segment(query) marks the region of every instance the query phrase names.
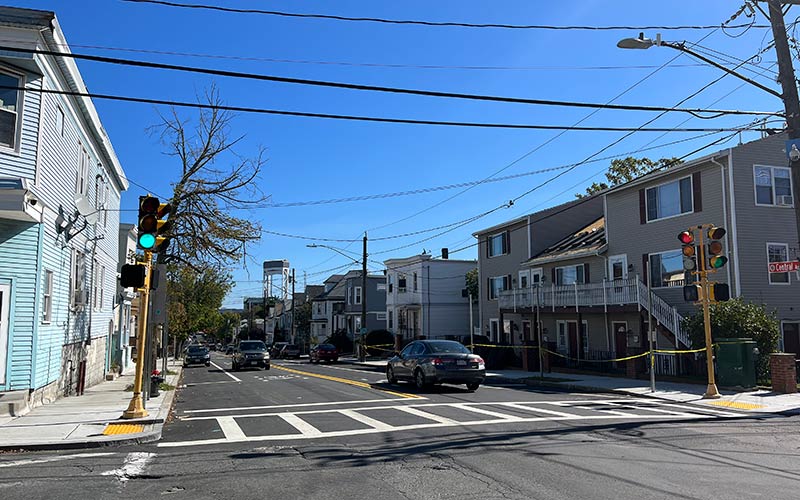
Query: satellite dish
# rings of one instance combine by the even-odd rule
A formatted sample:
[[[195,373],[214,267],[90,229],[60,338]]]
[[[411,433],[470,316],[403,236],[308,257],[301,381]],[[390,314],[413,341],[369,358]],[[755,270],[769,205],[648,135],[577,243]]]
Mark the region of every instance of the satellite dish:
[[[81,195],[77,195],[75,198],[75,205],[77,210],[79,214],[85,217],[87,222],[91,224],[97,223],[99,219],[99,212],[88,200],[85,196]]]

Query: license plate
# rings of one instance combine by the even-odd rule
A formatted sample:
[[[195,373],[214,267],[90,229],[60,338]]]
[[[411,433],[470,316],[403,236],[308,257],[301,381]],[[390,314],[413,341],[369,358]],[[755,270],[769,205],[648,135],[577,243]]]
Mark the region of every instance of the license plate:
[[[459,366],[466,366],[467,364],[468,363],[464,360],[457,360],[456,364]]]
[[[257,363],[257,361],[251,361],[250,360],[249,365],[256,365]]]

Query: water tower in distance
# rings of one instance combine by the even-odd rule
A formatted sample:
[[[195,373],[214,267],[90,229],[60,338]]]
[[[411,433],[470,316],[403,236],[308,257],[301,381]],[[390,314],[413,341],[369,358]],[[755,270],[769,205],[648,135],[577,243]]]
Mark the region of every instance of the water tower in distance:
[[[264,292],[266,297],[276,297],[282,301],[286,301],[289,295],[290,285],[290,264],[288,260],[284,259],[278,260],[263,261],[263,274]]]

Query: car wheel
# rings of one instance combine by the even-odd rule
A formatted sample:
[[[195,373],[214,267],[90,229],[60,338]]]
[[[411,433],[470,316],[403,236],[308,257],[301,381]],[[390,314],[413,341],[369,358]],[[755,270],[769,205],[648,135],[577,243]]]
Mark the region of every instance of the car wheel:
[[[398,380],[395,375],[392,367],[388,365],[386,372],[387,380],[389,384],[393,385],[398,383]]]
[[[426,380],[425,376],[421,369],[418,368],[414,374],[414,381],[417,388],[421,390],[426,388],[428,384]]]
[[[271,366],[268,364],[267,364],[264,369],[266,370],[270,370]]]
[[[476,382],[471,382],[466,384],[468,390],[470,391],[474,391],[478,389],[480,385],[480,383]]]

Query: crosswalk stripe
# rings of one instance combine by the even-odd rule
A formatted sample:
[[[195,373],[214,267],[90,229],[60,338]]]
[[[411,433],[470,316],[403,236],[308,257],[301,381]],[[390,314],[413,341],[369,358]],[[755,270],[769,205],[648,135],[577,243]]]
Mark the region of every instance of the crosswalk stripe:
[[[694,406],[684,405],[673,403],[661,403],[665,406],[667,406],[696,411],[705,414],[709,414],[717,416],[742,417],[746,415],[744,414],[718,410],[699,406]]]
[[[459,409],[464,410],[497,418],[511,421],[522,420],[522,418],[514,415],[506,414],[489,410],[484,409],[479,407],[467,404],[461,403],[463,404],[455,404],[454,406]]]
[[[453,425],[457,425],[461,423],[452,419],[427,412],[420,410],[417,408],[406,406],[398,406],[396,409],[412,415],[444,424]]]
[[[569,413],[562,412],[535,407],[536,408],[515,403],[494,403],[502,406],[507,407],[519,409],[536,413],[544,413],[544,414],[556,416],[564,418],[581,418],[578,415]]]
[[[624,417],[636,417],[637,415],[625,412],[619,411],[614,410],[606,408],[593,408],[585,406],[573,406],[573,408],[581,409],[585,410],[601,412],[608,414]]]
[[[346,409],[338,411],[342,414],[352,419],[369,426],[377,430],[389,430],[394,429],[394,426],[385,423],[362,414],[354,410]]]
[[[233,416],[221,416],[216,418],[217,421],[227,441],[245,441],[247,438],[242,430],[236,422]]]
[[[305,436],[309,437],[313,436],[322,435],[321,431],[296,415],[289,413],[283,413],[278,415],[281,418],[290,425],[299,431]]]

